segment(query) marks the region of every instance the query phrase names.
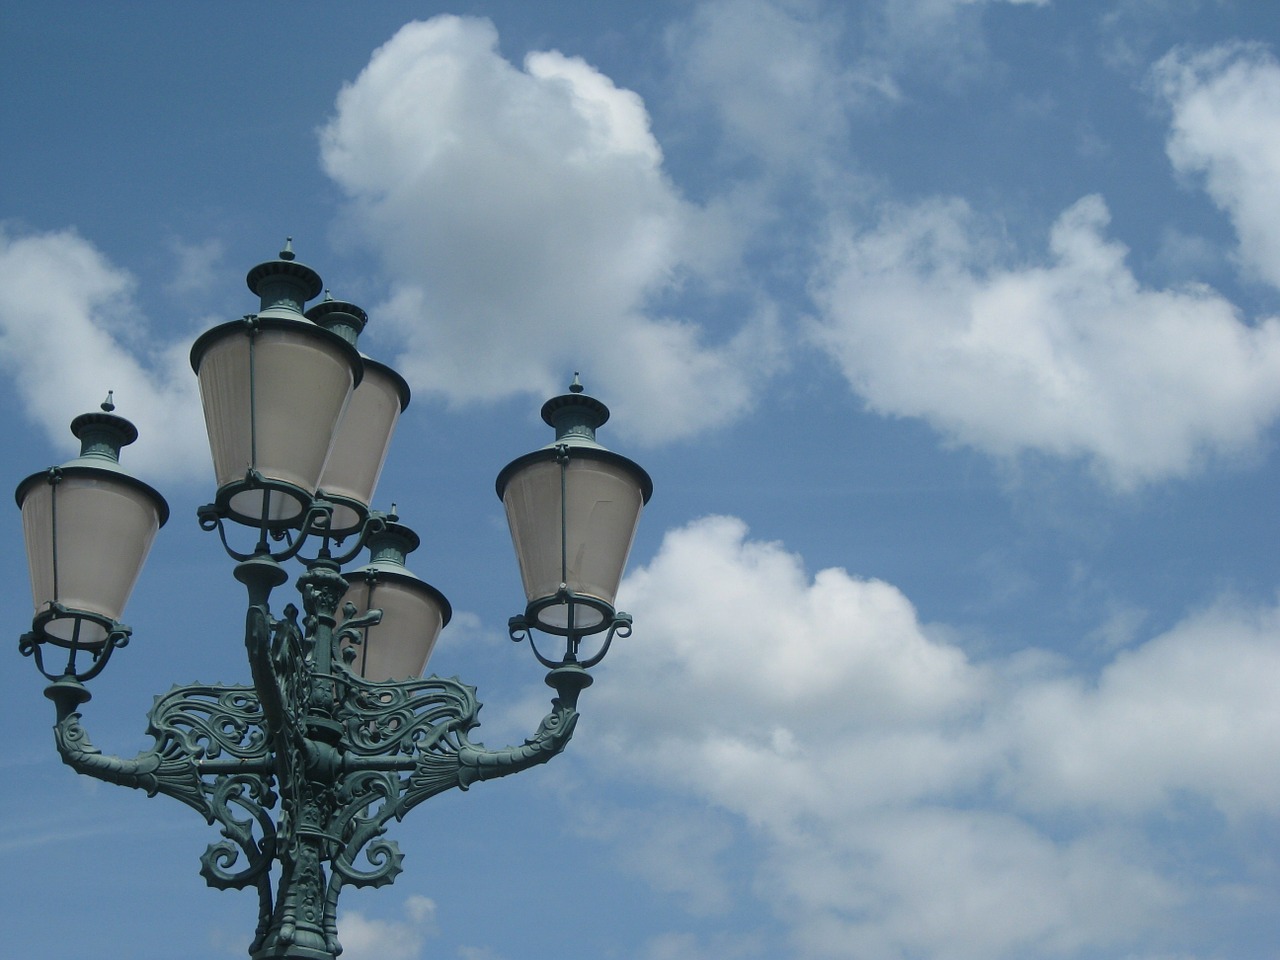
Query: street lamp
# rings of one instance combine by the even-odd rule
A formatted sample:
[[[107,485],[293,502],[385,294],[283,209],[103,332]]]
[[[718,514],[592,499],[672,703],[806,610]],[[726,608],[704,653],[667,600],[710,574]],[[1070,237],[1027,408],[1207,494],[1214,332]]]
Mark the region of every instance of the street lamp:
[[[576,726],[578,696],[614,638],[630,635],[631,617],[614,609],[617,587],[651,481],[638,465],[603,448],[594,437],[609,411],[575,384],[542,410],[557,439],[503,468],[496,485],[506,509],[526,592],[526,611],[509,622],[512,640],[528,639],[556,694],[536,733],[522,745],[493,751],[468,740],[480,707],[473,686],[421,673],[451,609],[444,596],[405,567],[420,538],[395,515],[369,506],[396,421],[410,400],[408,386],[391,368],[361,356],[355,342],[368,317],[355,305],[327,298],[304,314],[303,305],[322,291],[321,280],[286,247],[277,258],[254,267],[246,281],[262,302],[258,313],[207,330],[192,347],[217,482],[215,500],[197,511],[201,529],[216,532],[249,596],[245,637],[252,685],[183,685],[158,698],[147,718],[154,745],[131,760],[103,754],[90,743],[78,710],[91,697],[85,686],[131,636],[119,619],[154,538],[170,512],[161,494],[119,467],[120,450],[138,437],[132,423],[115,414],[112,399],[72,422],[81,456],[21,481],[15,495],[21,509],[36,612],[19,646],[50,682],[45,692],[56,706],[55,742],[63,760],[80,774],[180,799],[222,830],[201,858],[201,873],[214,888],[255,888],[260,918],[249,952],[255,960],[333,960],[337,955],[336,906],[343,887],[388,885],[401,871],[402,853],[385,834],[388,824],[437,793],[524,770],[562,752]],[[276,617],[268,607],[271,591],[290,579],[285,564],[300,563],[301,612],[291,603]],[[563,654],[549,657],[533,643],[536,630],[564,640]],[[579,655],[588,636],[598,640],[594,653]],[[343,571],[367,548],[369,563]]]

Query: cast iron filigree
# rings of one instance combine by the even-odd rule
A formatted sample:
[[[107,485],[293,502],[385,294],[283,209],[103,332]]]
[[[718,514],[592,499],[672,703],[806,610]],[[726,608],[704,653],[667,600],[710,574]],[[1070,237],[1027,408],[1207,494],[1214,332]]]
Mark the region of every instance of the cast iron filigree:
[[[521,745],[492,750],[470,739],[481,707],[474,688],[454,678],[429,677],[395,682],[369,682],[349,670],[339,650],[380,617],[378,610],[339,621],[336,610],[347,584],[334,565],[315,561],[299,581],[303,612],[289,604],[279,619],[271,614],[266,598],[284,574],[274,561],[259,557],[239,565],[236,575],[250,587],[245,638],[253,685],[180,685],[157,699],[148,717],[153,746],[131,759],[104,755],[89,740],[78,708],[90,695],[78,678],[64,675],[46,690],[57,707],[56,742],[64,761],[80,774],[180,800],[221,828],[222,839],[210,845],[200,859],[202,877],[218,889],[257,889],[260,919],[249,953],[257,960],[289,957],[332,960],[341,950],[336,933],[337,902],[344,886],[377,887],[392,883],[402,869],[403,854],[386,829],[422,802],[446,790],[516,773],[548,760],[564,749],[576,725],[578,695],[592,680],[580,664],[558,664],[546,678],[557,694],[536,732]]]

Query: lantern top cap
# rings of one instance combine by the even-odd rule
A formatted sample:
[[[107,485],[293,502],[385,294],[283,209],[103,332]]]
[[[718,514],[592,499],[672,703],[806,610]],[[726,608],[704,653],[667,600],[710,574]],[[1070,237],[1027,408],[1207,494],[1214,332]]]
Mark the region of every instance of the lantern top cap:
[[[384,578],[402,584],[412,584],[415,589],[427,592],[440,608],[443,626],[451,620],[453,609],[443,594],[406,567],[405,562],[407,555],[417,549],[421,542],[419,536],[407,526],[397,522],[393,504],[392,512],[388,514],[386,525],[370,534],[369,538],[370,562],[352,573],[352,577],[364,576],[373,579]]]
[[[73,419],[70,428],[74,436],[82,442],[80,458],[94,458],[118,462],[120,449],[136,441],[138,437],[138,430],[132,422],[114,413],[113,391],[108,391],[107,397],[100,406],[100,412],[95,411],[82,414]]]
[[[82,414],[73,419],[70,428],[74,436],[82,442],[79,456],[60,465],[27,477],[18,486],[15,492],[15,500],[21,507],[27,494],[36,482],[47,482],[49,477],[68,472],[82,474],[109,474],[132,486],[145,492],[155,505],[159,527],[165,525],[169,515],[169,508],[163,496],[149,485],[135,477],[120,465],[119,458],[121,448],[135,442],[139,433],[132,422],[114,413],[113,392],[109,391],[99,410]]]
[[[334,299],[330,291],[326,290],[324,299],[306,311],[306,318],[327,329],[336,333],[355,345],[360,334],[368,323],[368,314],[356,304],[347,301]]]
[[[609,419],[610,411],[604,403],[585,394],[579,375],[575,373],[569,392],[546,401],[541,410],[543,420],[556,429],[556,439],[541,448],[515,459],[499,472],[495,485],[498,498],[503,499],[509,480],[518,472],[530,464],[560,459],[563,453],[570,450],[583,457],[610,462],[629,470],[637,480],[644,503],[648,502],[652,493],[652,482],[646,471],[632,460],[610,450],[596,440],[595,430]]]
[[[394,512],[389,515],[384,526],[371,532],[368,539],[368,547],[370,551],[370,563],[365,569],[373,568],[396,569],[403,573],[407,556],[418,548],[421,543],[420,537],[409,527],[398,522]]]
[[[323,288],[323,282],[315,270],[297,261],[292,246],[292,238],[288,237],[276,260],[265,261],[252,268],[246,276],[246,282],[250,290],[262,299],[260,315],[280,315],[301,313],[302,304],[307,300],[315,298]]]
[[[541,410],[542,419],[556,430],[556,439],[553,445],[568,443],[581,446],[600,446],[595,437],[595,430],[609,420],[610,412],[605,404],[585,393],[579,374],[575,372],[574,379],[569,388],[569,392],[552,398],[545,402]]]

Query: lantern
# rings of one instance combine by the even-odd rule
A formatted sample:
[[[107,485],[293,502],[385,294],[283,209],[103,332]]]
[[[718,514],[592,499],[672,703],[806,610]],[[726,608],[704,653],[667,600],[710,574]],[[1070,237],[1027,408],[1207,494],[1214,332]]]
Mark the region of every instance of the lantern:
[[[300,309],[304,301],[318,293],[322,282],[314,270],[295,262],[288,247],[277,260],[260,264],[248,273],[247,283],[263,300],[259,314],[211,328],[194,342],[190,361],[198,377],[218,489],[216,505],[220,513],[236,522],[277,531],[299,526],[313,501],[338,425],[361,376],[362,364],[356,349],[341,337],[306,320]]]
[[[615,614],[615,599],[642,509],[653,491],[648,474],[634,462],[603,447],[595,440],[595,430],[610,417],[606,405],[586,395],[576,378],[568,393],[547,401],[541,411],[544,421],[556,429],[556,440],[548,446],[517,459],[501,470],[496,482],[497,495],[504,503],[528,604],[525,617],[530,625],[549,633],[572,637],[596,633],[609,627]]]
[[[451,619],[451,606],[439,591],[405,568],[405,557],[420,545],[419,537],[406,526],[390,521],[385,528],[370,535],[371,562],[346,576],[350,586],[339,609],[351,602],[358,617],[372,609],[381,609],[382,617],[378,624],[362,628],[359,641],[343,640],[343,656],[352,671],[372,682],[411,679],[421,675],[441,630]]]
[[[110,396],[101,411],[84,414],[72,420],[71,431],[82,442],[80,456],[60,466],[29,476],[18,485],[15,496],[21,510],[35,611],[32,639],[75,649],[102,645],[119,627],[120,618],[159,528],[167,521],[169,510],[164,498],[150,486],[125,472],[119,465],[119,450],[137,438],[135,425],[114,414]]]

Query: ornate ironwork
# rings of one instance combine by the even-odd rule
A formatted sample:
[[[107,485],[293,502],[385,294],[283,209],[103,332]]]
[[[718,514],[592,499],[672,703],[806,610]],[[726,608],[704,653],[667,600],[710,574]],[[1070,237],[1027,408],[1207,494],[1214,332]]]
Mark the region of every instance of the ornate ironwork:
[[[212,888],[257,890],[260,920],[249,953],[256,960],[287,958],[333,960],[341,950],[336,933],[336,909],[342,888],[390,885],[402,869],[403,853],[386,831],[417,805],[442,792],[515,773],[549,760],[565,748],[577,723],[577,698],[592,679],[578,664],[559,664],[546,678],[557,693],[536,732],[521,745],[491,750],[471,739],[481,705],[474,688],[454,678],[429,677],[397,682],[372,683],[351,672],[338,654],[340,643],[380,617],[376,610],[357,618],[336,615],[347,584],[335,567],[319,560],[298,580],[304,608],[286,606],[281,617],[273,617],[266,599],[284,575],[275,562],[258,556],[236,568],[250,592],[245,638],[253,685],[179,685],[157,699],[148,717],[153,746],[129,760],[104,754],[91,744],[79,710],[90,694],[76,676],[59,677],[45,692],[57,705],[56,742],[64,761],[78,772],[108,782],[177,798],[221,830],[222,837],[200,856],[200,873]]]
[[[202,384],[219,487],[213,502],[196,510],[201,529],[216,533],[248,595],[244,633],[250,685],[182,685],[157,698],[148,716],[152,746],[130,759],[103,754],[88,738],[79,708],[91,698],[85,685],[130,638],[131,629],[117,621],[153,536],[170,515],[163,496],[119,467],[119,450],[138,438],[134,424],[113,414],[113,399],[71,423],[82,444],[80,458],[23,479],[14,495],[24,514],[38,612],[18,645],[51,683],[45,693],[56,704],[56,746],[67,765],[87,776],[180,800],[221,831],[200,858],[200,873],[212,888],[256,890],[260,919],[249,951],[254,960],[334,960],[341,950],[336,933],[337,904],[343,887],[378,887],[395,881],[404,857],[387,830],[419,804],[447,790],[517,773],[560,754],[574,733],[579,695],[615,637],[629,635],[632,620],[612,607],[617,581],[598,596],[570,586],[567,464],[571,453],[608,465],[639,495],[632,528],[653,487],[645,471],[595,442],[595,429],[609,418],[607,406],[583,394],[577,376],[568,394],[544,403],[542,418],[558,432],[560,590],[552,596],[529,597],[524,617],[511,620],[511,639],[528,638],[556,696],[535,733],[522,744],[493,750],[471,739],[480,707],[475,690],[456,678],[366,681],[358,661],[381,673],[418,671],[451,611],[443,595],[403,567],[419,538],[390,514],[370,509],[375,470],[360,498],[340,482],[331,497],[314,487],[328,481],[273,461],[292,452],[302,464],[330,464],[346,428],[388,443],[394,423],[352,413],[366,369],[355,343],[367,317],[359,307],[335,300],[304,314],[301,306],[323,288],[318,273],[299,264],[288,241],[277,259],[257,265],[246,279],[262,310],[204,332],[191,349],[191,364]],[[341,570],[368,546],[372,560],[353,575],[367,586],[360,603],[369,604],[375,582],[390,609],[421,604],[397,623],[382,623],[382,611],[343,604],[350,585]],[[83,523],[70,554],[59,557],[58,484],[80,491]],[[117,510],[122,489],[138,507],[134,532],[115,541],[95,521]],[[301,601],[272,614],[271,591],[287,582],[286,560],[305,567],[296,584]],[[601,538],[606,568],[620,578],[629,539],[620,528]],[[545,447],[511,462],[497,477],[499,498],[509,480],[548,456]],[[533,629],[556,635],[566,643],[560,660],[546,657],[534,644]],[[258,405],[267,382],[294,394],[280,410]],[[311,406],[317,429],[303,430],[283,415]],[[86,583],[72,590],[59,572],[70,555]],[[305,379],[294,374],[309,368],[299,351],[310,351],[328,371]],[[229,523],[257,540],[247,552],[232,546]],[[581,641],[608,630],[594,655],[578,656]],[[397,384],[401,411],[408,402],[408,384],[386,367]],[[351,453],[375,467],[382,462],[359,445]],[[549,607],[562,607],[566,618],[541,616]],[[523,570],[530,558],[517,550]]]

